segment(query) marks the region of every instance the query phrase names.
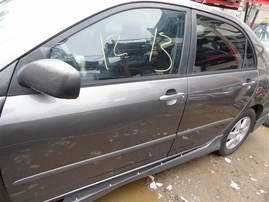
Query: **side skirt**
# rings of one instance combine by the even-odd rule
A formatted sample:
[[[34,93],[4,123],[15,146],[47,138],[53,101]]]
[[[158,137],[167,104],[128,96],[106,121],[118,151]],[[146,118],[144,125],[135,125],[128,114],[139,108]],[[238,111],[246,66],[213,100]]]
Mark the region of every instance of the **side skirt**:
[[[47,200],[48,201],[56,201],[63,198],[63,202],[80,201],[92,201],[119,187],[123,185],[131,182],[165,170],[198,157],[202,156],[209,153],[216,151],[220,149],[220,143],[223,135],[219,135],[209,142],[205,144],[187,151],[182,152],[165,158],[160,160],[135,169],[121,174],[97,183],[86,186],[81,188],[77,190],[72,191],[72,193],[67,193],[63,195]]]

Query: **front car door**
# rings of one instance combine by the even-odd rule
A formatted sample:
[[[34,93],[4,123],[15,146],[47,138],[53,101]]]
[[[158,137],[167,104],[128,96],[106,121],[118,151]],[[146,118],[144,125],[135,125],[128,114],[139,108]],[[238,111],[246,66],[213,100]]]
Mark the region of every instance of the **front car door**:
[[[187,30],[189,10],[171,6],[148,4],[145,9],[137,4],[114,8],[80,24],[55,38],[23,58],[19,62],[2,113],[0,125],[1,172],[7,189],[13,201],[37,199],[44,200],[117,176],[123,173],[164,158],[167,154],[176,135],[177,128],[184,109],[187,93],[187,80],[180,73],[185,72],[186,63],[181,58],[187,58],[189,36],[185,34]],[[46,95],[34,93],[28,89],[21,87],[17,82],[17,73],[21,67],[30,62],[44,58],[59,58],[80,71],[82,83],[79,97],[74,100],[66,100],[54,98]]]
[[[222,19],[218,17],[199,12],[194,11],[193,38],[197,40],[192,45],[193,52],[196,53],[192,58],[189,66],[188,91],[188,99],[182,120],[174,143],[169,155],[205,144],[213,140],[216,136],[221,135],[223,131],[234,118],[246,107],[254,93],[258,82],[258,71],[256,68],[256,63],[252,46],[249,39],[242,29],[237,25],[227,20]]]

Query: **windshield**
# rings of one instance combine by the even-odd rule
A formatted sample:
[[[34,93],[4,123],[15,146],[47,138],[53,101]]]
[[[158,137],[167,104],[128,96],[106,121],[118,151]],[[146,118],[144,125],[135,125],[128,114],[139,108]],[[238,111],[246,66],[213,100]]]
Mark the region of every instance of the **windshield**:
[[[11,39],[17,32],[15,32],[15,27],[19,27],[18,23],[16,21],[16,15],[14,14],[21,14],[21,10],[20,12],[18,11],[22,9],[18,9],[23,5],[21,3],[19,4],[15,2],[18,2],[20,1],[6,0],[0,0],[0,46],[4,43]],[[15,3],[16,3],[16,5],[15,7]]]
[[[70,0],[70,5],[65,2],[65,9],[59,11],[65,1],[66,0],[37,0],[0,0],[0,71],[9,64],[25,53],[46,40],[50,37],[81,19],[87,14],[85,7],[85,12],[81,9],[75,13],[70,12],[73,8],[75,3]],[[62,15],[58,15],[60,11]]]

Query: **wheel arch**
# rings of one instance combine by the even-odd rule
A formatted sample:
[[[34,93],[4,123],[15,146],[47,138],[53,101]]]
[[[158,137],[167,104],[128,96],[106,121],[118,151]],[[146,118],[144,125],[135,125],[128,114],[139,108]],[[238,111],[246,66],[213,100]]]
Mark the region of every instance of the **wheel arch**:
[[[255,117],[256,121],[259,120],[259,119],[261,116],[263,112],[264,108],[261,104],[256,104],[258,105],[255,105],[251,107],[255,112],[256,118]]]
[[[254,124],[252,130],[251,128],[251,132],[252,132],[261,125],[262,125],[262,115],[264,111],[264,106],[260,104],[257,104],[252,106],[251,105],[250,109],[253,109],[255,113],[255,120],[253,120],[257,123]]]

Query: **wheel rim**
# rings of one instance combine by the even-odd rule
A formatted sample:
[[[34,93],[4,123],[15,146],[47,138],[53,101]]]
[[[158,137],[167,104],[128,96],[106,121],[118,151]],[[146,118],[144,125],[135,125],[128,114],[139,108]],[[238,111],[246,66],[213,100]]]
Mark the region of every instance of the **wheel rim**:
[[[234,125],[234,126],[230,132],[226,141],[226,148],[228,149],[232,149],[239,145],[247,134],[251,124],[251,119],[249,117],[245,117],[241,119]]]

